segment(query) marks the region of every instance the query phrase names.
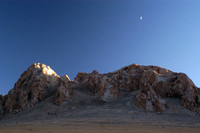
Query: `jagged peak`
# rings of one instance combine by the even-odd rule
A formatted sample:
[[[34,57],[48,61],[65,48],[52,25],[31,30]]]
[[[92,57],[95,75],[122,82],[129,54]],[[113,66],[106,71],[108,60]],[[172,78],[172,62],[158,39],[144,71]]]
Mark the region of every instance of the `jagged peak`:
[[[65,81],[71,81],[68,75],[63,75],[65,76],[61,76],[60,78]]]
[[[47,75],[51,75],[58,76],[54,70],[50,68],[51,67],[44,64],[40,63],[35,63],[33,64],[29,67],[27,71],[33,71],[33,74],[38,74],[42,72],[43,74]]]
[[[50,67],[44,64],[38,63],[34,63],[25,71],[22,74],[18,80],[15,84],[14,88],[9,91],[8,93],[8,97],[5,101],[4,111],[9,112],[17,109],[26,109],[33,106],[38,103],[38,102],[51,95],[56,91],[60,78],[54,71],[54,70],[50,68]]]

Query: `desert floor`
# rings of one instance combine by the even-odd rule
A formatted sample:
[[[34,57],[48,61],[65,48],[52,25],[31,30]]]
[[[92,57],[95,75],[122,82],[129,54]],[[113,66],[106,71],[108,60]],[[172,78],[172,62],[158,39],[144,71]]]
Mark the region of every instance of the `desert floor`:
[[[36,122],[36,123],[23,124],[23,123],[3,125],[0,126],[0,133],[179,133],[177,132],[184,133],[200,133],[200,127],[184,126],[164,126],[158,125],[160,126],[152,125],[139,125],[132,123],[134,124],[128,123],[130,124],[112,124],[104,122],[94,123],[80,122],[67,124],[49,123]]]

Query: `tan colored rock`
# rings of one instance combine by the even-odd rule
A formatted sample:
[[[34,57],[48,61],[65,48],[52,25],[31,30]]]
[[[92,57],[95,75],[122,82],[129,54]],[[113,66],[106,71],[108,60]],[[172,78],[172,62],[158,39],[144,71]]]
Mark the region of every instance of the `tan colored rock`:
[[[50,67],[43,64],[37,63],[35,63],[28,68],[28,70],[23,73],[20,78],[15,84],[14,88],[9,91],[7,97],[7,98],[5,101],[5,105],[4,107],[7,112],[9,112],[15,110],[21,110],[29,108],[33,106],[45,98],[55,93],[56,90],[59,82],[59,77]]]
[[[75,79],[75,82],[81,85],[85,85],[93,92],[96,97],[104,101],[108,101],[112,100],[116,98],[120,95],[120,91],[119,87],[112,79],[107,77],[107,76],[103,74],[99,74],[95,69],[93,72],[89,74],[87,73],[79,73]]]
[[[169,81],[169,87],[170,95],[175,96],[182,97],[182,102],[183,106],[187,108],[188,109],[193,110],[197,105],[198,89],[194,84],[189,78],[186,74],[180,73],[176,75],[170,80]]]
[[[190,110],[194,109],[197,105],[197,102],[196,104],[198,94],[197,93],[197,88],[193,83],[187,76],[187,75],[180,73],[174,73],[170,71],[168,71],[158,67],[158,68],[150,66],[151,67],[145,67],[143,72],[141,73],[139,81],[140,81],[139,86],[140,89],[136,96],[135,103],[138,107],[141,107],[141,105],[145,105],[146,101],[150,100],[149,99],[148,97],[145,102],[144,98],[144,94],[139,91],[141,91],[150,93],[154,92],[153,95],[147,95],[151,97],[150,99],[151,103],[154,103],[154,107],[157,106],[157,109],[153,108],[154,111],[164,111],[166,103],[162,100],[160,100],[160,96],[169,97],[175,97],[182,98],[182,102],[183,106]],[[155,94],[159,99],[156,100],[156,105],[155,102]],[[143,109],[150,110],[146,107],[142,106]],[[143,102],[140,106],[141,101],[143,101]],[[139,97],[140,98],[142,99],[140,101]],[[159,108],[161,107],[162,109]]]
[[[96,96],[104,101],[109,101],[116,98],[120,95],[120,91],[118,86],[116,84],[112,79],[107,77],[107,76],[100,74],[95,70],[89,75],[88,82],[87,86],[96,94]]]
[[[77,76],[75,78],[74,82],[78,83],[79,84],[86,85],[88,80],[89,74],[84,72],[79,72]]]
[[[134,102],[137,106],[147,110],[154,111],[163,112],[166,108],[166,102],[160,98],[163,97],[173,97],[182,98],[182,105],[188,109],[193,110],[197,105],[198,97],[200,97],[197,88],[191,80],[185,74],[179,73],[175,73],[169,70],[160,67],[154,66],[140,66],[136,64],[131,64],[133,65],[126,66],[116,71],[105,74],[100,74],[96,71],[94,71],[90,74],[86,73],[79,73],[75,79],[75,82],[80,83],[84,83],[95,93],[97,97],[104,99],[106,102],[107,97],[110,92],[114,92],[114,96],[117,97],[120,95],[120,91],[128,91],[139,90],[136,97]]]
[[[134,64],[133,65],[127,66],[120,69],[114,72],[109,72],[111,73],[105,74],[105,75],[113,80],[117,85],[120,89],[121,90],[123,90],[130,91],[139,89],[139,78],[138,78],[140,74],[140,70],[141,71],[138,65]]]
[[[60,79],[65,82],[67,83],[67,82],[71,81],[68,75],[63,75],[65,76],[61,76]]]
[[[158,112],[162,112],[165,111],[166,107],[166,102],[157,94],[156,93],[152,88],[146,88],[144,89],[140,89],[137,94],[134,101],[134,104],[141,108],[145,110]]]
[[[140,76],[140,87],[139,85],[140,90],[138,92],[134,101],[135,105],[146,110],[151,111],[160,112],[165,111],[166,106],[166,102],[165,101],[161,99],[160,95],[157,93],[156,92],[152,87],[153,86],[159,82],[159,80],[157,78],[158,73],[155,71],[151,69],[147,69],[149,70],[144,70],[144,71]]]
[[[71,82],[69,78],[66,74],[65,76],[62,76],[60,77],[59,86],[56,93],[55,100],[55,104],[58,105],[62,104],[62,102],[71,97],[72,89],[72,80]]]
[[[72,90],[78,88],[83,88],[87,87],[93,93],[95,97],[104,101],[110,101],[115,99],[119,97],[122,91],[128,93],[132,91],[138,91],[136,96],[134,100],[134,104],[141,108],[145,110],[152,111],[161,112],[166,110],[166,103],[161,97],[176,97],[182,99],[182,105],[186,108],[192,110],[200,104],[200,91],[189,78],[186,74],[180,73],[175,73],[166,69],[160,67],[154,66],[142,66],[135,64],[130,65],[122,68],[116,71],[104,74],[99,73],[95,70],[91,73],[86,73],[80,72],[77,76],[74,81],[71,81],[67,75],[60,77],[49,67],[43,64],[35,63],[28,68],[28,70],[23,73],[20,78],[15,84],[14,88],[9,91],[8,95],[3,97],[3,104],[1,103],[2,99],[0,96],[0,111],[2,110],[6,112],[15,111],[26,109],[32,107],[39,102],[46,98],[46,97],[54,95],[55,97],[55,104],[58,105],[62,104],[64,101],[70,99],[72,95]]]

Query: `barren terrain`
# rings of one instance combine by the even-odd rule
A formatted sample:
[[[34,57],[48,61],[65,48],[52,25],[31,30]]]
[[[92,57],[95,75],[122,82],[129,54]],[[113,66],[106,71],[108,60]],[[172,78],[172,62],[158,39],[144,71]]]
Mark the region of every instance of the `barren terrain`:
[[[146,111],[139,108],[129,101],[133,101],[133,95],[137,95],[134,91],[129,94],[127,93],[122,94],[117,100],[110,102],[97,101],[88,97],[90,92],[86,89],[80,89],[80,88],[73,91],[74,94],[71,101],[64,102],[61,106],[57,106],[53,104],[54,96],[50,97],[41,102],[32,108],[28,110],[17,113],[9,114],[3,117],[0,121],[0,132],[15,133],[39,132],[44,133],[58,133],[62,132],[77,133],[79,132],[84,133],[108,133],[106,132],[112,133],[117,132],[115,133],[131,132],[140,133],[169,132],[178,132],[187,133],[185,132],[200,133],[200,117],[199,113],[200,107],[193,111],[186,109],[180,105],[181,100],[176,98],[165,98],[168,104],[166,112],[158,113]]]

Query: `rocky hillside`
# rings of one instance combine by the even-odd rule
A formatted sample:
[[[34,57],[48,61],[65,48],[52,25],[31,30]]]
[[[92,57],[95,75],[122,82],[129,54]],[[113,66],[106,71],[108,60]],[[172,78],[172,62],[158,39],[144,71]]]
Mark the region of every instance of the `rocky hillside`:
[[[70,101],[73,94],[73,89],[80,88],[84,89],[87,88],[95,99],[106,102],[112,101],[117,99],[123,92],[130,93],[133,91],[137,91],[136,95],[131,103],[136,105],[138,107],[148,111],[162,112],[167,109],[167,102],[162,98],[169,97],[174,97],[182,99],[181,105],[190,110],[192,110],[200,105],[200,91],[189,78],[186,74],[180,73],[176,73],[160,67],[154,66],[142,66],[134,64],[124,67],[116,71],[104,74],[100,74],[95,70],[91,73],[84,73],[82,72],[78,73],[77,77],[72,82],[67,75],[59,77],[50,67],[39,63],[35,63],[29,67],[27,71],[24,72],[16,83],[15,82],[14,88],[9,91],[7,95],[4,96],[0,95],[0,114],[3,115],[12,112],[16,113],[20,111],[29,109],[46,98],[54,96],[54,102],[57,106],[61,105],[65,101]],[[92,97],[89,94],[88,97]]]
[[[57,89],[60,78],[50,67],[43,64],[37,63],[35,63],[29,67],[27,71],[23,72],[21,76],[15,84],[13,89],[10,90],[6,96],[4,96],[2,106],[3,104],[3,111],[7,113],[13,111],[18,111],[30,108],[47,97],[54,94]]]

